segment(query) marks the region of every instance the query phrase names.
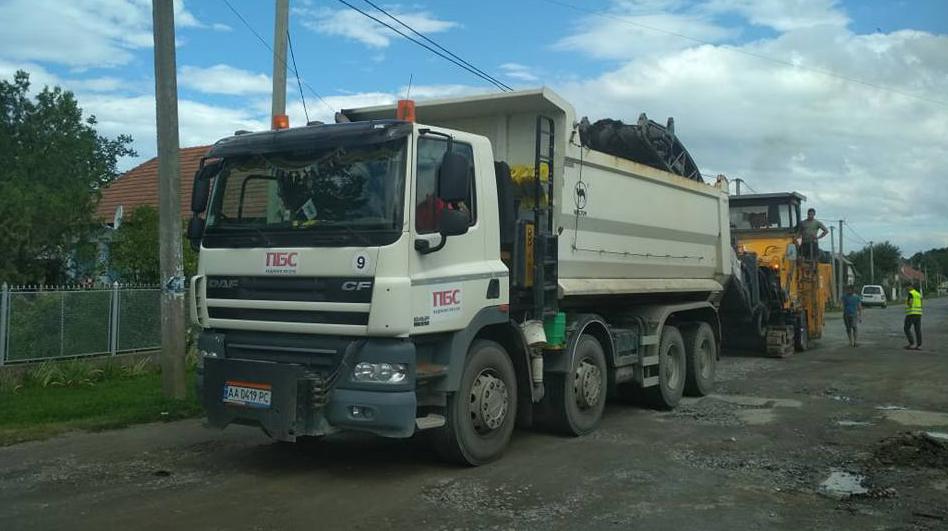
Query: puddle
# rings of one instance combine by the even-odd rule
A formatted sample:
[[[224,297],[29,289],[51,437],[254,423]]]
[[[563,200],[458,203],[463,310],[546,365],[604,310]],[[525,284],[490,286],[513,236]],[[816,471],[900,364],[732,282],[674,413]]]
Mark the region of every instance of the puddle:
[[[881,406],[877,406],[876,409],[879,410],[888,411],[903,410],[908,409],[902,406],[890,405],[883,405]]]
[[[819,488],[820,493],[829,497],[839,499],[844,499],[852,496],[865,494],[870,491],[861,484],[865,478],[864,476],[842,471],[833,471],[827,479],[820,483]]]
[[[948,426],[948,413],[918,410],[898,409],[893,410],[885,410],[884,417],[889,420],[905,426],[931,427],[942,426]]]
[[[738,418],[748,425],[762,425],[770,423],[774,421],[776,417],[776,412],[772,409],[744,409],[736,412]]]
[[[798,408],[802,407],[802,401],[791,399],[782,399],[761,397],[738,395],[726,395],[712,394],[707,396],[718,400],[738,405],[754,407],[765,407],[769,408],[776,407],[781,407]]]
[[[869,426],[873,424],[871,422],[863,421],[844,420],[840,420],[835,423],[840,426],[849,427]]]

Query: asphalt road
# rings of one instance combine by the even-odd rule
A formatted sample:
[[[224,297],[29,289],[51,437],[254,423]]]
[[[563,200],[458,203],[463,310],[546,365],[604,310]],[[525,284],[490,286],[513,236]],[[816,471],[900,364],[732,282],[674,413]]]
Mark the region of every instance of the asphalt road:
[[[207,430],[197,421],[156,424],[102,433],[82,433],[0,449],[0,529],[156,529],[179,528],[240,529],[432,528],[575,529],[948,529],[948,446],[917,432],[948,432],[948,299],[926,301],[924,321],[925,351],[903,351],[901,307],[866,310],[860,348],[846,346],[840,317],[831,317],[825,337],[810,351],[786,359],[722,358],[717,395],[685,401],[675,412],[659,412],[632,405],[610,404],[601,428],[589,437],[568,438],[527,431],[517,432],[511,447],[501,462],[478,468],[460,468],[437,461],[422,440],[398,441],[348,435],[305,446],[274,444],[255,429],[234,427],[222,432]],[[834,472],[857,473],[866,492],[843,500],[820,493],[820,484]]]

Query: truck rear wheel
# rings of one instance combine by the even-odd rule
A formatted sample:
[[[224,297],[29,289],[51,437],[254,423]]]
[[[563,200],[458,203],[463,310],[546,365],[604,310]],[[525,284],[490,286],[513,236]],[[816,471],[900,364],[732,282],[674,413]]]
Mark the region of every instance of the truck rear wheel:
[[[718,353],[718,347],[713,330],[707,323],[701,322],[696,325],[688,327],[682,330],[686,356],[686,376],[684,392],[690,396],[705,396],[713,391],[715,378]]]
[[[607,369],[604,351],[598,339],[585,333],[578,341],[571,355],[569,372],[565,374],[549,374],[549,380],[545,374],[547,394],[544,400],[543,410],[545,423],[553,430],[568,435],[583,435],[594,431],[600,423],[606,400],[607,384]]]
[[[682,396],[686,378],[686,366],[685,345],[681,334],[677,328],[673,326],[666,325],[662,332],[659,347],[659,384],[645,389],[645,396],[648,403],[653,407],[660,409],[672,409],[677,405]]]
[[[484,464],[499,458],[509,443],[515,425],[517,406],[517,384],[513,365],[505,349],[495,341],[477,340],[470,347],[462,375],[459,389],[449,397],[445,416],[446,422],[434,435],[435,448],[442,457],[451,461],[474,466]]]

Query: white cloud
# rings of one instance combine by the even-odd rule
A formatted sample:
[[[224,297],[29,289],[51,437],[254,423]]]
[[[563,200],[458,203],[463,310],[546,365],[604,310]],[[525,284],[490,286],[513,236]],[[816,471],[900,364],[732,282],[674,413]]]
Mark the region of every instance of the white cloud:
[[[626,60],[636,57],[675,50],[681,50],[695,45],[695,41],[710,42],[720,42],[737,35],[736,31],[720,25],[703,9],[693,9],[680,1],[646,1],[616,2],[606,13],[581,16],[577,21],[573,33],[555,42],[554,49],[565,51],[578,51],[599,59]],[[682,34],[695,40],[682,39]]]
[[[867,238],[891,241],[907,252],[946,244],[948,191],[943,170],[948,164],[948,106],[904,96],[900,92],[942,102],[948,81],[948,37],[916,31],[857,35],[838,25],[824,24],[794,28],[776,37],[738,46],[738,51],[789,60],[802,68],[768,62],[722,46],[696,45],[628,58],[621,66],[592,79],[563,83],[559,87],[583,115],[634,120],[641,110],[660,123],[674,115],[677,132],[704,171],[744,178],[759,192],[800,191],[823,217],[846,219]],[[872,85],[889,87],[898,92],[877,89],[841,78],[859,79]],[[621,35],[615,36],[615,48],[622,49]],[[829,76],[814,70],[836,72],[840,77]]]
[[[85,94],[80,97],[80,103],[86,114],[95,114],[98,120],[97,129],[101,134],[112,137],[125,133],[133,136],[135,149],[140,153],[138,158],[121,161],[122,170],[127,169],[154,156],[156,152],[155,101],[152,94],[127,97],[98,94]],[[240,108],[229,108],[184,99],[179,101],[178,111],[180,131],[179,140],[181,147],[186,147],[212,143],[221,138],[231,135],[236,129],[259,130],[268,128],[267,115]]]
[[[135,50],[153,46],[151,1],[145,0],[9,0],[0,4],[0,17],[5,23],[0,35],[0,56],[12,60],[48,62],[77,67],[97,67],[122,65],[131,61]],[[175,2],[176,26],[181,27],[206,27],[185,8],[184,2]]]
[[[389,46],[393,38],[400,38],[395,32],[351,9],[327,9],[296,8],[294,12],[300,20],[304,27],[325,35],[338,36],[359,42],[371,48],[384,48]],[[401,20],[423,34],[440,33],[459,26],[454,22],[439,19],[427,11],[408,12],[397,8],[389,8],[388,11]],[[372,15],[408,33],[405,29],[379,12],[371,11]]]
[[[507,77],[520,81],[529,82],[535,82],[539,80],[539,78],[530,67],[516,63],[506,63],[499,66]]]
[[[191,66],[184,66],[180,69],[178,81],[181,86],[209,94],[241,95],[250,94],[264,94],[272,92],[272,78],[265,74],[252,72],[240,69],[224,64],[219,64],[206,68]]]
[[[746,18],[751,24],[768,27],[781,31],[786,31],[824,25],[844,27],[849,23],[849,18],[837,5],[837,0],[713,0],[705,7],[711,12],[735,12]]]

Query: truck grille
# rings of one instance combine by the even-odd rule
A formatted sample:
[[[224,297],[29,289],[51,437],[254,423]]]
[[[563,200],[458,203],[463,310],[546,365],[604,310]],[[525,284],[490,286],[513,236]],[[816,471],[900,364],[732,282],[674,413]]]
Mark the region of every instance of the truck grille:
[[[338,325],[367,326],[369,319],[369,304],[372,298],[373,279],[361,277],[288,277],[226,276],[209,276],[206,280],[206,294],[207,314],[210,319],[220,319],[320,325]],[[280,302],[296,303],[293,308],[275,307]],[[274,304],[263,302],[271,300]]]
[[[227,333],[225,341],[227,357],[248,360],[298,364],[310,367],[326,375],[336,370],[345,352],[353,339],[340,336],[311,336],[298,334],[256,333],[234,331]]]
[[[208,308],[209,318],[284,322],[356,325],[367,325],[369,314],[365,312],[340,312],[268,309],[226,308],[213,306]]]
[[[207,281],[207,298],[254,300],[315,302],[371,303],[373,282],[371,278],[359,277],[267,277],[245,276],[208,276]]]

